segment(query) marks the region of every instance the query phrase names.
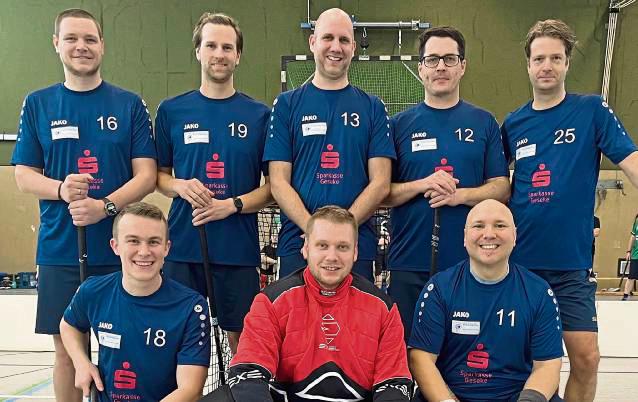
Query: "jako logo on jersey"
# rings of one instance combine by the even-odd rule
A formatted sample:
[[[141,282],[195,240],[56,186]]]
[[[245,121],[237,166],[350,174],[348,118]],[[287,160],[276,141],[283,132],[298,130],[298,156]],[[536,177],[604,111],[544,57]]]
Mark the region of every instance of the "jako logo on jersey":
[[[78,169],[79,173],[90,173],[88,174],[98,173],[98,162],[96,157],[89,156],[91,154],[90,150],[83,150],[84,157],[78,158]]]
[[[132,367],[129,362],[124,362],[122,366],[124,368],[114,371],[114,387],[118,389],[136,389],[136,378],[137,376],[135,372],[128,370]]]
[[[516,147],[518,148],[520,146],[528,143],[528,138],[523,138],[525,139],[518,140],[516,143]]]
[[[199,124],[195,123],[184,124],[184,130],[197,129],[199,128]]]
[[[441,161],[441,166],[437,166],[434,170],[435,172],[441,170],[448,172],[449,174],[453,176],[453,170],[454,170],[453,166],[449,166],[447,165],[448,161],[446,158],[442,158]]]
[[[316,115],[304,115],[302,118],[302,122],[311,121],[316,121],[318,119]]]
[[[454,311],[453,316],[453,318],[469,318],[470,316],[468,312],[460,311]]]
[[[100,322],[99,323],[98,328],[109,329],[107,330],[112,330],[113,327],[112,323]]]
[[[325,343],[320,344],[319,347],[321,349],[326,349],[332,351],[338,351],[337,347],[331,344],[340,331],[340,327],[338,323],[331,314],[327,314],[322,317],[321,326],[321,330],[325,337]]]
[[[334,148],[332,144],[328,144],[326,148],[328,150],[321,153],[321,167],[328,169],[335,169],[339,167],[340,163],[339,152],[333,150]]]
[[[224,162],[218,160],[220,155],[216,153],[212,157],[213,161],[207,162],[206,167],[206,177],[214,179],[223,179],[225,175]]]
[[[551,179],[551,170],[546,170],[546,165],[541,163],[539,166],[539,171],[533,173],[532,178],[532,187],[545,187],[550,185]]]
[[[64,126],[68,124],[66,120],[53,120],[55,121],[51,121],[51,127],[62,126]]]
[[[414,139],[426,138],[427,136],[427,132],[415,132],[417,133],[412,133],[411,138],[411,139],[415,140]]]
[[[483,351],[485,345],[481,344],[477,344],[477,350],[469,352],[467,358],[467,366],[473,368],[483,369],[487,369],[489,364],[489,353]]]

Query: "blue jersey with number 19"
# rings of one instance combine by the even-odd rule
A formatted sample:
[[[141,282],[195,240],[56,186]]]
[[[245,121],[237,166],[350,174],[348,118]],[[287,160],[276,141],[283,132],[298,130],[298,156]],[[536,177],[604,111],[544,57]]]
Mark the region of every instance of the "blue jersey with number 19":
[[[292,163],[291,184],[302,200],[306,209],[312,214],[317,208],[331,204],[349,208],[369,183],[368,159],[379,157],[395,159],[395,153],[390,136],[389,120],[383,103],[378,99],[351,85],[339,90],[322,90],[309,83],[297,89],[279,95],[274,103],[264,154],[264,161],[283,161]],[[303,243],[302,230],[282,213],[282,226],[279,236],[278,252],[280,256],[288,256],[299,252]],[[371,221],[360,224],[359,237],[359,260],[373,260],[376,252],[376,239]]]
[[[176,369],[178,365],[192,365],[208,367],[210,358],[210,326],[208,306],[202,295],[164,276],[159,290],[149,296],[137,297],[128,293],[122,286],[122,272],[118,272],[101,277],[92,277],[82,284],[64,314],[64,321],[81,332],[86,332],[92,329],[99,341],[99,369],[106,391],[100,395],[99,402],[118,401],[159,401],[177,388]]]
[[[88,173],[93,177],[88,196],[95,199],[105,198],[133,177],[132,158],[156,158],[156,153],[148,110],[140,97],[103,81],[96,89],[82,92],[72,91],[60,83],[32,93],[25,98],[21,114],[18,136],[11,163],[42,169],[46,177],[63,181],[67,175],[74,173]],[[57,200],[40,200],[40,223],[36,263],[43,265],[78,265],[78,254],[76,233],[66,202]],[[120,261],[109,248],[113,218],[107,218],[87,227],[88,265],[118,265]]]
[[[510,207],[513,213],[517,229],[517,244],[510,259],[533,270],[549,270],[564,271],[588,269],[592,267],[591,247],[593,236],[593,216],[595,189],[599,172],[601,151],[616,165],[637,149],[609,105],[598,96],[568,94],[560,104],[545,110],[533,110],[531,101],[510,114],[504,121],[502,132],[506,157],[514,163],[514,171]]]
[[[205,97],[198,89],[161,102],[156,119],[156,137],[160,167],[173,167],[175,178],[186,180],[196,178],[213,193],[215,198],[222,200],[246,194],[260,186],[265,132],[269,109],[264,105],[239,92],[226,99],[213,99]],[[215,264],[257,266],[260,260],[257,227],[257,213],[245,214],[233,214],[224,219],[205,224],[209,243],[209,255]],[[192,225],[192,206],[185,200],[177,196],[172,202],[168,218],[169,234],[172,244],[167,261],[201,263],[202,259],[197,230]]]
[[[425,285],[417,302],[409,346],[438,356],[436,365],[446,383],[455,395],[464,401],[508,401],[510,397],[520,392],[531,372],[533,360],[542,361],[563,357],[562,334],[558,305],[552,290],[544,280],[522,267],[510,263],[508,275],[498,283],[488,284],[478,282],[470,270],[469,260],[465,260],[453,267],[436,275]]]
[[[445,170],[459,180],[458,187],[472,188],[482,186],[488,179],[510,175],[505,161],[498,123],[489,112],[460,100],[456,105],[448,109],[434,109],[422,103],[396,115],[391,119],[397,155],[393,168],[393,183],[404,183],[424,178],[439,170]],[[388,264],[391,270],[428,272],[430,268],[431,238],[433,219],[433,210],[422,193],[411,200],[391,210],[391,232]],[[452,207],[441,207],[439,267],[449,267],[466,258],[467,254],[463,245],[463,230],[470,207],[463,205]]]

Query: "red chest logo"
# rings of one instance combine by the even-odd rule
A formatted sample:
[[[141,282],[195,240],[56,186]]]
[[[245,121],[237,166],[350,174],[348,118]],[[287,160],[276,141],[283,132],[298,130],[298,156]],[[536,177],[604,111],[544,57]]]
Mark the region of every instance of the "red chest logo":
[[[129,362],[124,362],[122,366],[124,368],[114,371],[114,387],[117,389],[136,389],[136,374],[134,371],[130,370],[131,366]]]
[[[471,351],[468,353],[467,360],[467,366],[471,368],[483,369],[487,369],[489,365],[489,353],[484,351],[483,352],[484,346],[483,344],[477,344],[477,350]]]
[[[321,153],[321,167],[328,169],[335,169],[339,167],[340,163],[339,152],[333,151],[334,147],[332,144],[328,144],[326,148],[328,150]]]
[[[83,151],[84,157],[78,158],[78,172],[81,173],[90,173],[88,174],[98,173],[99,168],[97,158],[91,156],[90,157],[91,153],[89,149]]]
[[[537,187],[546,187],[550,185],[551,181],[551,171],[546,169],[546,165],[541,163],[539,166],[539,170],[533,173],[532,178],[532,186],[536,188]]]
[[[449,165],[448,166],[448,161],[446,158],[442,158],[441,161],[441,165],[434,168],[435,173],[437,171],[442,170],[448,173],[453,176],[453,170],[454,170],[453,166]]]
[[[224,161],[219,161],[219,154],[215,153],[212,157],[212,161],[207,162],[206,167],[206,177],[213,179],[223,179],[225,175]]]

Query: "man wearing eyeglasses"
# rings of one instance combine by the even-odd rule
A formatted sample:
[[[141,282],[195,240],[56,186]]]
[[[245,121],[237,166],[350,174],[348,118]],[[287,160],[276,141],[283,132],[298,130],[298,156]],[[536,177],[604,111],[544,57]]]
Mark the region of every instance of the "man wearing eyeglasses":
[[[430,264],[429,260],[434,208],[440,208],[440,230],[439,267],[450,267],[468,257],[463,245],[463,227],[470,208],[483,200],[491,198],[506,202],[510,194],[508,169],[504,158],[498,123],[492,114],[460,99],[459,88],[466,66],[464,37],[457,29],[450,27],[437,27],[426,30],[419,38],[420,60],[418,70],[426,91],[424,102],[396,115],[391,119],[397,156],[393,166],[391,192],[385,203],[391,207],[391,236],[388,264],[392,277],[389,293],[398,306],[404,326],[406,339],[409,339],[413,311],[420,292],[430,276]]]

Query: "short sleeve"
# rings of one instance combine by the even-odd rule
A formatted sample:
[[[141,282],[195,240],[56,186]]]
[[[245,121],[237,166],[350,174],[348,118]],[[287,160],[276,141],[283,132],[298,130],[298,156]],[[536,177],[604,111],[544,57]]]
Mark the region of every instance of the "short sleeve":
[[[390,128],[390,137],[394,143],[394,147],[396,158],[392,160],[392,177],[391,182],[395,183],[399,182],[399,172],[400,174],[399,165],[399,142],[397,134],[398,119],[397,119],[396,115],[389,120]]]
[[[511,148],[510,148],[508,135],[506,127],[507,122],[507,118],[506,118],[500,129],[501,138],[505,160],[508,165],[512,162],[512,155]]]
[[[20,115],[18,130],[18,134],[14,150],[11,161],[11,165],[24,165],[39,168],[44,168],[44,163],[43,150],[40,142],[38,138],[37,127],[35,116],[35,108],[33,99],[27,95],[23,103]]]
[[[194,304],[192,304],[187,316],[183,339],[177,355],[177,365],[196,365],[208,367],[210,363],[211,345],[210,339],[211,329],[208,305],[202,296],[198,296]],[[200,318],[203,314],[207,318],[203,320]]]
[[[88,317],[88,307],[85,302],[86,298],[85,296],[87,281],[79,287],[77,292],[73,297],[69,305],[66,309],[63,316],[64,321],[84,334],[90,330],[90,321]]]
[[[505,156],[501,134],[498,124],[494,117],[490,115],[490,120],[488,126],[488,131],[487,135],[488,141],[484,164],[485,168],[485,180],[497,177],[509,177],[509,171]]]
[[[637,149],[624,127],[613,111],[605,101],[598,97],[595,97],[594,112],[596,134],[596,144],[607,157],[616,165],[621,162],[628,156]]]
[[[279,161],[292,162],[293,158],[293,134],[290,125],[290,107],[283,93],[274,100],[269,119],[269,123],[265,145],[263,159],[264,162],[273,161]]]
[[[140,98],[136,98],[133,107],[131,120],[132,136],[132,149],[131,158],[151,158],[156,159],[157,157],[153,135],[151,118],[145,102]]]
[[[441,289],[439,289],[439,284],[431,279],[424,287],[415,306],[411,336],[408,343],[409,347],[420,349],[433,354],[439,355],[445,338],[445,324],[446,318],[444,301],[441,295]]]
[[[173,147],[169,124],[167,120],[166,112],[163,104],[160,104],[157,111],[155,122],[155,139],[157,148],[158,164],[159,167],[173,167]]]
[[[373,96],[372,111],[372,124],[370,138],[370,144],[367,158],[384,157],[396,159],[396,154],[391,134],[390,123],[386,108],[379,98]]]
[[[531,337],[532,360],[548,360],[558,358],[563,356],[562,340],[562,328],[557,300],[551,288],[547,287],[544,293],[538,300],[539,305],[534,320]]]

